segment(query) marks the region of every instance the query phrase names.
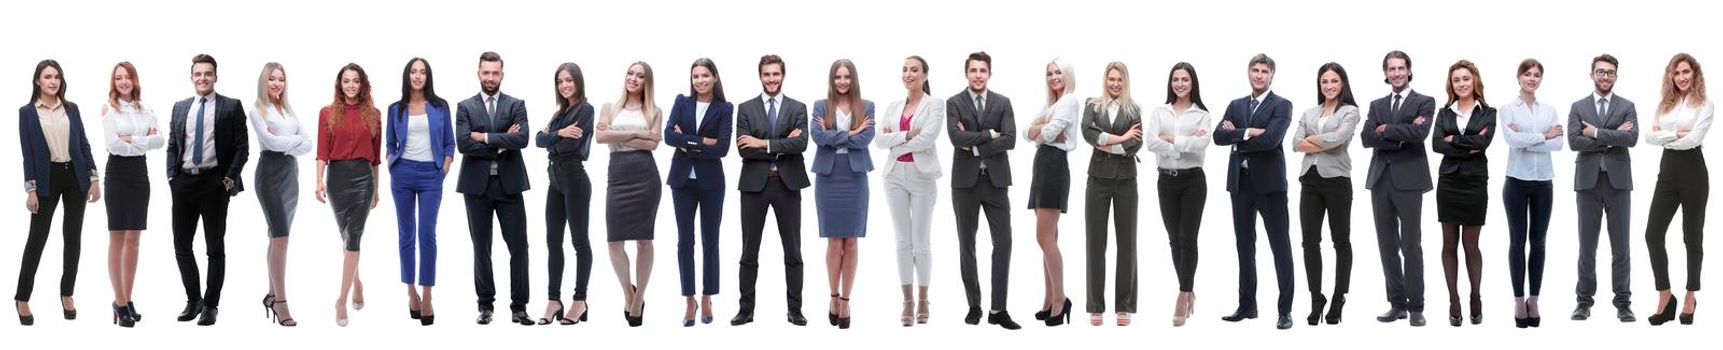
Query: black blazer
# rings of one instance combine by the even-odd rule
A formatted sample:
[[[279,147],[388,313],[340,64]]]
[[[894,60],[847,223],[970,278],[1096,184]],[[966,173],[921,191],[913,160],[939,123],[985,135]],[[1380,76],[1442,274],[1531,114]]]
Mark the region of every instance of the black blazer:
[[[457,188],[457,192],[465,194],[482,195],[488,186],[492,164],[497,164],[503,194],[515,194],[531,189],[521,152],[527,145],[530,126],[524,102],[509,95],[498,93],[496,104],[496,116],[487,115],[482,93],[458,103],[456,117],[456,136],[458,150],[463,154]],[[488,142],[482,142],[471,139],[470,132],[487,133]],[[507,133],[508,128],[519,124],[520,130],[515,133]]]
[[[19,109],[19,132],[25,177],[25,181],[35,181],[37,197],[46,197],[50,195],[51,181],[51,155],[42,130],[39,115],[36,110],[36,103],[33,102]],[[69,102],[63,102],[69,122],[68,144],[67,151],[73,165],[74,177],[76,181],[81,193],[88,193],[90,185],[89,177],[98,171],[93,159],[79,110],[76,104]]]
[[[967,89],[947,99],[947,132],[954,147],[951,183],[953,188],[971,188],[979,179],[980,164],[985,163],[989,169],[989,179],[993,186],[1003,188],[1011,185],[1011,173],[1008,155],[1015,145],[1015,125],[1013,108],[1008,97],[989,90],[984,105],[985,111],[976,111],[974,107],[975,102]],[[997,131],[1000,135],[993,138],[989,130]],[[972,148],[980,153],[977,155],[963,148]],[[965,130],[960,131],[957,127],[961,122]]]
[[[555,116],[546,129],[539,131],[535,137],[535,146],[548,150],[548,159],[552,161],[578,161],[583,162],[588,159],[595,135],[594,109],[590,104],[583,101],[580,105]],[[579,122],[579,129],[583,135],[577,139],[570,139],[560,136],[555,132]]]
[[[1213,130],[1213,140],[1217,145],[1233,147],[1229,157],[1227,191],[1232,192],[1237,191],[1240,170],[1243,162],[1248,161],[1252,173],[1251,184],[1255,194],[1287,192],[1286,169],[1282,141],[1291,123],[1292,103],[1270,91],[1262,99],[1261,103],[1253,113],[1250,109],[1248,96],[1233,100],[1224,112],[1222,120]],[[1243,137],[1249,128],[1260,128],[1266,130],[1261,134],[1244,141]],[[1226,130],[1220,126],[1231,120],[1236,129]]]
[[[769,146],[763,149],[738,147],[737,152],[742,158],[742,167],[737,190],[744,192],[759,192],[764,191],[772,164],[776,163],[782,181],[790,190],[799,190],[810,186],[803,156],[809,142],[808,111],[806,104],[779,94],[778,122],[775,128],[769,121],[764,100],[758,97],[746,101],[739,106],[735,132],[736,137],[746,135],[767,141]],[[801,130],[800,136],[788,137],[793,130]]]
[[[1431,139],[1432,149],[1436,152],[1444,155],[1439,167],[1439,174],[1446,175],[1488,176],[1486,151],[1492,141],[1497,130],[1496,109],[1479,104],[1475,106],[1467,125],[1462,127],[1457,125],[1457,113],[1449,108],[1442,108],[1438,114]],[[1442,140],[1450,135],[1454,136],[1452,142]]]
[[[673,104],[663,134],[663,143],[675,149],[665,183],[672,188],[681,188],[685,186],[690,172],[694,172],[698,188],[709,190],[723,190],[725,179],[721,159],[728,155],[731,140],[733,107],[729,102],[719,99],[712,100],[704,115],[695,116],[698,101],[695,97],[678,95]],[[714,145],[703,145],[702,138],[716,138]],[[681,129],[681,133],[674,132],[677,127]],[[695,121],[699,121],[697,129]]]
[[[1141,125],[1144,110],[1135,104],[1120,106],[1118,115],[1108,124],[1099,123],[1107,107],[1099,105],[1099,99],[1090,99],[1085,105],[1080,127],[1084,140],[1092,146],[1097,145],[1101,134],[1123,134],[1134,125]],[[1107,179],[1136,179],[1137,152],[1144,146],[1140,139],[1132,139],[1118,145],[1124,149],[1124,154],[1116,154],[1094,148],[1087,171],[1091,177]],[[1144,137],[1156,137],[1153,135],[1144,135]]]
[[[1387,176],[1392,179],[1392,188],[1383,188],[1383,190],[1415,191],[1426,192],[1433,189],[1424,143],[1434,125],[1435,99],[1409,90],[1398,113],[1391,113],[1392,95],[1372,101],[1360,135],[1364,147],[1374,149],[1365,186],[1373,191],[1380,178]],[[1424,117],[1427,121],[1423,125],[1412,124],[1417,117]],[[1376,133],[1376,126],[1387,124],[1385,133]]]
[[[233,196],[243,191],[242,170],[249,157],[249,145],[246,114],[240,101],[218,94],[213,94],[215,128],[213,135],[215,139],[217,165],[211,171],[233,181],[234,185],[227,195]],[[172,111],[167,149],[167,174],[170,181],[181,173],[183,165],[183,152],[190,152],[185,144],[189,125],[196,120],[187,120],[196,100],[195,96],[175,103]]]

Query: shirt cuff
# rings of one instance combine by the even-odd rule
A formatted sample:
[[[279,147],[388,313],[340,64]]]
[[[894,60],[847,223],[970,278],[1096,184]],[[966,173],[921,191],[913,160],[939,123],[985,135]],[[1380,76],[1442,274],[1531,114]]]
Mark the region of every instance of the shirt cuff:
[[[25,191],[28,193],[28,192],[32,192],[36,190],[36,185],[35,180],[27,180],[24,184]]]

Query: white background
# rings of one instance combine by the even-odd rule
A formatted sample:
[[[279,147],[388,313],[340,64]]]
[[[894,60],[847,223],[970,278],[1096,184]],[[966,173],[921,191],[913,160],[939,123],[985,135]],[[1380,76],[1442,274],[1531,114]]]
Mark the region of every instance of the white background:
[[[290,101],[307,124],[331,98],[335,71],[350,61],[368,69],[379,107],[398,98],[400,68],[413,56],[429,58],[441,96],[453,103],[476,94],[476,56],[486,50],[499,52],[507,62],[503,91],[526,101],[535,133],[554,108],[550,78],[558,62],[580,63],[594,103],[616,100],[627,64],[641,59],[654,65],[661,109],[686,89],[685,68],[699,56],[716,60],[736,104],[759,93],[754,67],[760,54],[780,54],[788,63],[787,95],[809,103],[824,96],[824,71],[839,57],[856,61],[865,97],[880,104],[906,96],[897,70],[909,54],[928,58],[935,97],[946,98],[962,89],[961,61],[971,51],[986,50],[994,56],[993,89],[1012,98],[1021,128],[1044,106],[1043,66],[1057,56],[1072,60],[1079,97],[1098,95],[1104,63],[1121,59],[1134,71],[1134,97],[1148,107],[1163,101],[1166,70],[1178,61],[1194,63],[1215,119],[1230,100],[1247,94],[1246,60],[1261,51],[1279,61],[1275,92],[1293,101],[1296,115],[1313,105],[1316,67],[1332,60],[1347,66],[1360,104],[1387,94],[1379,66],[1383,53],[1399,48],[1412,54],[1417,91],[1440,97],[1445,67],[1461,58],[1479,63],[1490,104],[1503,105],[1515,96],[1514,68],[1523,57],[1539,58],[1548,70],[1539,96],[1566,117],[1568,105],[1590,92],[1589,58],[1608,51],[1622,60],[1616,91],[1638,104],[1642,121],[1652,118],[1664,63],[1676,52],[1691,52],[1703,63],[1717,65],[1716,32],[1694,4],[1659,1],[1603,2],[1491,2],[1477,1],[1270,3],[1223,1],[1152,3],[1069,1],[1030,3],[887,1],[809,3],[772,1],[704,2],[613,1],[565,4],[509,1],[380,3],[347,1],[189,2],[8,2],[1,13],[0,95],[26,102],[31,69],[40,58],[58,59],[67,71],[70,100],[81,104],[92,144],[100,145],[98,112],[112,66],[122,60],[137,64],[144,98],[166,128],[171,103],[190,96],[189,58],[208,52],[220,61],[219,93],[253,103],[256,74],[265,61],[283,62],[288,72]],[[1506,150],[1499,141],[1491,150],[1490,209],[1483,237],[1485,324],[1448,328],[1433,194],[1425,197],[1424,247],[1431,325],[1421,330],[1371,319],[1386,308],[1364,176],[1369,153],[1354,141],[1353,288],[1343,326],[1307,327],[1301,320],[1308,308],[1295,198],[1292,203],[1298,326],[1288,333],[1271,329],[1276,287],[1266,239],[1259,235],[1260,302],[1266,318],[1232,325],[1218,319],[1234,307],[1236,266],[1224,178],[1226,147],[1208,149],[1209,189],[1196,290],[1200,304],[1187,327],[1168,327],[1176,286],[1156,201],[1152,161],[1144,160],[1139,187],[1140,314],[1131,328],[1089,327],[1079,312],[1076,325],[1048,330],[1030,317],[1041,301],[1040,252],[1035,243],[1032,212],[1015,209],[1011,311],[1028,329],[1006,334],[992,326],[966,327],[953,222],[935,224],[933,322],[905,330],[898,326],[899,296],[883,182],[872,182],[871,231],[863,242],[854,306],[855,329],[841,333],[824,324],[827,288],[811,190],[804,191],[803,242],[809,327],[792,329],[782,321],[781,252],[769,223],[763,252],[756,325],[728,327],[735,305],[739,239],[738,194],[727,194],[722,238],[722,287],[715,324],[680,330],[674,227],[668,191],[658,212],[657,258],[646,328],[628,329],[615,314],[623,306],[605,254],[602,197],[607,155],[600,146],[588,163],[594,185],[592,320],[575,327],[474,326],[468,232],[462,202],[448,181],[439,226],[438,326],[423,329],[407,317],[398,273],[393,204],[387,192],[369,223],[362,268],[369,305],[352,313],[351,330],[332,326],[341,245],[328,207],[311,199],[313,157],[300,157],[302,193],[287,282],[299,329],[284,330],[260,319],[257,298],[266,291],[264,222],[253,190],[232,199],[229,218],[227,283],[221,323],[209,330],[170,320],[184,302],[171,251],[170,195],[161,174],[163,152],[151,152],[152,228],[144,234],[135,299],[147,319],[131,331],[107,325],[106,216],[101,204],[91,204],[86,215],[77,322],[58,319],[60,224],[56,222],[36,281],[34,329],[0,321],[0,335],[10,347],[65,346],[84,348],[142,339],[147,344],[281,347],[427,345],[444,347],[629,345],[835,347],[971,345],[1022,347],[1081,345],[1198,347],[1306,342],[1354,347],[1432,347],[1465,337],[1471,343],[1610,346],[1689,343],[1717,324],[1702,316],[1698,326],[1645,327],[1656,301],[1642,232],[1660,150],[1643,144],[1633,149],[1637,170],[1632,212],[1633,281],[1639,324],[1618,324],[1604,301],[1593,321],[1570,322],[1577,248],[1570,151],[1557,152],[1556,199],[1544,289],[1542,329],[1526,331],[1511,328],[1511,292],[1506,271],[1506,229],[1499,196]],[[544,151],[531,147],[525,152],[534,188],[526,193],[533,287],[529,311],[536,320],[544,308]],[[1090,152],[1073,152],[1072,212],[1061,220],[1067,295],[1083,310],[1082,178]],[[29,217],[19,204],[0,215],[15,226],[0,243],[0,271],[15,272]],[[1012,206],[1024,206],[1033,147],[1021,141],[1013,157]],[[1679,229],[1670,233],[1673,284],[1685,284]],[[495,243],[500,305],[507,299],[506,251]],[[949,179],[941,179],[936,217],[950,217]],[[1601,248],[1600,300],[1609,300],[1607,245]],[[734,153],[724,161],[732,189],[740,162]],[[19,164],[14,152],[0,152],[0,164]],[[987,264],[987,232],[981,233],[981,264]],[[655,155],[666,170],[671,152],[662,148]],[[571,250],[564,295],[574,282]],[[950,162],[950,144],[941,140],[943,161]],[[253,180],[255,144],[245,178]],[[0,288],[11,292],[12,274]]]

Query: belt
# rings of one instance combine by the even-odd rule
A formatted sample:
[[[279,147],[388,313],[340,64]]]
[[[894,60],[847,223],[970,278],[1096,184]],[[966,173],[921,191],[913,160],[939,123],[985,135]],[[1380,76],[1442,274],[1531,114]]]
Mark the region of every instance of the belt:
[[[1201,172],[1200,166],[1195,168],[1179,169],[1171,169],[1157,168],[1157,171],[1161,174],[1171,176],[1180,176],[1181,173],[1186,174],[1192,174]]]
[[[779,171],[775,170],[769,170],[766,175],[770,178],[776,178],[780,177],[780,175]]]
[[[190,175],[203,175],[203,173],[214,168],[212,167],[210,168],[182,168],[182,173]]]

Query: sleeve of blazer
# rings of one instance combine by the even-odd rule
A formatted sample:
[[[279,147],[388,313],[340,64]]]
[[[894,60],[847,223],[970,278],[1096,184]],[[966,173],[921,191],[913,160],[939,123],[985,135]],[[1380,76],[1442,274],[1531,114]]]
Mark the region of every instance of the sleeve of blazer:
[[[892,158],[905,154],[924,151],[936,147],[937,141],[941,133],[941,124],[945,118],[944,103],[931,103],[926,110],[919,111],[920,116],[912,126],[920,130],[918,135],[891,148],[889,153]],[[907,135],[905,130],[901,130],[896,133]],[[885,137],[883,134],[875,137]],[[933,122],[924,122],[932,119]]]
[[[1002,98],[997,98],[995,102],[988,103],[1003,103],[1000,108],[1002,112],[998,130],[999,136],[976,147],[980,157],[990,157],[996,155],[1005,153],[1011,150],[1015,147],[1015,143],[1016,127],[1013,108],[1008,99]]]
[[[961,119],[957,112],[961,110],[958,103],[959,98],[955,97],[946,100],[945,109],[947,111],[946,130],[950,137],[950,141],[955,148],[975,147],[983,144],[989,141],[991,135],[987,132],[978,130],[976,125],[964,125],[964,130],[959,130],[958,126]],[[978,115],[976,119],[980,119]]]
[[[745,148],[738,144],[736,152],[744,159],[763,160],[775,160],[777,157],[769,152],[771,142],[776,141],[769,138],[772,131],[769,125],[764,127],[766,130],[757,130],[751,119],[751,115],[744,109],[740,109],[735,120],[736,128],[735,133],[736,137],[740,137],[744,135],[754,135],[758,134],[768,136],[758,138],[767,140],[769,146],[765,148]]]
[[[511,99],[511,112],[508,119],[511,123],[511,126],[519,126],[521,129],[515,132],[491,133],[487,135],[488,140],[488,144],[494,147],[504,149],[522,149],[528,146],[528,138],[527,136],[530,132],[530,124],[527,111],[523,101],[518,99]]]
[[[1285,132],[1290,127],[1291,103],[1283,98],[1274,104],[1269,117],[1268,123],[1263,133],[1247,140],[1239,141],[1236,150],[1246,153],[1265,151],[1274,151],[1280,147],[1280,143],[1284,140]],[[1237,129],[1241,131],[1246,129]]]
[[[1481,111],[1479,115],[1474,117],[1482,118],[1483,127],[1478,134],[1469,134],[1462,133],[1454,138],[1454,146],[1461,149],[1482,151],[1486,150],[1491,144],[1497,131],[1497,124],[1494,109]]]
[[[663,144],[672,148],[680,150],[696,151],[700,141],[696,130],[685,130],[681,132],[675,131],[683,124],[683,120],[693,114],[687,98],[679,94],[673,101],[669,117],[661,133]],[[703,116],[692,116],[697,119]]]
[[[843,148],[847,148],[849,139],[848,131],[844,130],[826,130],[824,122],[813,122],[811,132],[813,141],[816,145]],[[818,101],[813,105],[812,114],[823,121],[827,107],[825,101]]]
[[[780,115],[780,119],[790,123],[792,131],[801,130],[801,134],[794,137],[786,137],[774,139],[768,139],[768,146],[766,151],[774,155],[803,153],[806,149],[810,138],[809,120],[805,105],[801,108],[787,115]],[[768,130],[766,134],[772,137],[772,131]],[[782,111],[789,111],[787,107]]]
[[[473,113],[469,111],[469,105],[465,103],[459,103],[456,108],[455,119],[455,138],[458,148],[463,155],[483,159],[495,159],[496,154],[483,143],[473,140],[470,135],[473,131],[470,120]]]
[[[1613,127],[1607,127],[1599,125],[1596,133],[1598,141],[1608,146],[1627,147],[1632,147],[1636,146],[1639,139],[1639,132],[1641,128],[1637,120],[1637,112],[1632,103],[1628,102],[1624,99],[1618,99],[1618,103],[1626,112],[1624,123],[1633,123],[1634,127],[1630,130],[1619,130]]]
[[[703,136],[713,138],[717,141],[711,145],[705,145],[700,134],[696,133],[694,137],[697,144],[696,148],[702,150],[692,155],[697,159],[720,159],[728,155],[732,138],[734,109],[732,103],[721,101],[717,101],[708,107],[717,114],[716,134]]]
[[[242,103],[237,100],[230,100],[232,105],[231,111],[228,117],[234,129],[234,140],[233,145],[234,149],[233,158],[229,160],[226,177],[233,180],[237,183],[242,180],[243,170],[249,158],[249,133],[247,129],[246,114]],[[235,190],[239,189],[237,184]]]
[[[1385,108],[1372,101],[1371,107],[1363,123],[1361,131],[1359,135],[1362,145],[1366,148],[1372,148],[1391,151],[1400,149],[1401,145],[1399,142],[1387,139],[1384,134],[1375,132],[1378,126],[1383,126],[1384,132],[1388,128],[1384,126],[1388,124],[1384,119],[1390,117],[1384,114]]]
[[[876,133],[876,137],[874,142],[874,146],[881,149],[890,149],[902,144],[907,141],[906,136],[909,131],[915,127],[913,124],[910,128],[897,128],[895,123],[888,120],[882,123],[876,123],[875,127],[882,130],[893,129],[890,132],[882,131]],[[887,104],[886,110],[888,115],[901,115],[903,110],[908,108],[907,101],[894,101]],[[922,120],[918,117],[916,121]],[[926,116],[925,113],[921,116]]]
[[[18,129],[21,134],[18,138],[21,144],[21,157],[25,181],[27,190],[34,190],[34,184],[37,180],[35,175],[36,171],[34,164],[31,160],[31,156],[35,151],[28,137],[21,135],[26,131],[29,120],[35,118],[30,116],[33,105],[27,105],[19,110],[19,125]]]
[[[866,127],[860,132],[853,135],[849,135],[846,147],[853,149],[865,150],[868,145],[871,144],[876,134],[875,127]],[[873,120],[875,116],[875,111],[873,102],[864,102],[864,108],[863,119]]]
[[[1233,103],[1228,103],[1220,122],[1216,124],[1213,130],[1213,140],[1216,145],[1223,146],[1230,146],[1239,143],[1245,133],[1248,126],[1236,125],[1230,130],[1223,127],[1227,122],[1237,120],[1236,110]]]
[[[1391,141],[1410,143],[1424,142],[1429,136],[1434,122],[1434,116],[1435,106],[1434,99],[1425,96],[1414,101],[1414,109],[1417,113],[1412,120],[1404,124],[1389,124],[1383,136]],[[1426,121],[1420,125],[1411,122],[1421,117]]]

